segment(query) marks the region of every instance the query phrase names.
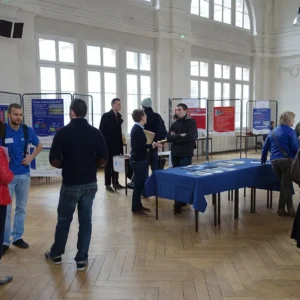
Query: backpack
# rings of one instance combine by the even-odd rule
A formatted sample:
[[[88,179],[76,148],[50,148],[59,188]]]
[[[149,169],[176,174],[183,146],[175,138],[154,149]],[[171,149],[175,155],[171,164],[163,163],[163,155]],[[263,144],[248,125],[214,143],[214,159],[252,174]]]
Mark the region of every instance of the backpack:
[[[24,149],[24,156],[25,158],[28,153],[27,151],[28,145],[28,126],[24,124],[20,125],[22,126],[24,137],[25,142]],[[6,147],[5,141],[6,137],[6,124],[4,124],[4,130],[2,138],[2,146],[5,147]]]

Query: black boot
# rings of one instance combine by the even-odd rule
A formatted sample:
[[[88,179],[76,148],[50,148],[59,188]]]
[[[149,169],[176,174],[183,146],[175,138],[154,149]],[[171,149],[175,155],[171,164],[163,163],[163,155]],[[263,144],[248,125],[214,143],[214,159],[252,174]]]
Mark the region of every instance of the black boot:
[[[175,215],[178,214],[180,214],[182,210],[182,207],[180,202],[175,201],[174,203],[173,210]]]

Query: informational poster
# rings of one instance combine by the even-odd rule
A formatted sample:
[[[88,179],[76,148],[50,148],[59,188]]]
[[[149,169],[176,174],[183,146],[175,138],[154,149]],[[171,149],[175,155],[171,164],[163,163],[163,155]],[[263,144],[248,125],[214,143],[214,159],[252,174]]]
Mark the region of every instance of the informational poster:
[[[8,105],[0,105],[0,121],[5,122],[7,121],[7,115],[8,109]]]
[[[219,135],[234,135],[235,127],[235,108],[236,107],[233,106],[229,107],[214,107],[214,123],[213,121],[214,127],[214,134]]]
[[[36,133],[40,137],[53,137],[58,130],[64,126],[64,107],[62,99],[32,99],[32,120],[33,128]]]
[[[195,119],[199,137],[205,137],[207,132],[206,129],[206,121],[207,113],[206,108],[190,108],[188,109],[188,113],[191,117],[191,118]]]
[[[270,130],[269,127],[271,119],[271,109],[269,108],[253,108],[253,133],[256,134],[268,134]]]
[[[270,102],[265,100],[266,101],[262,100],[257,100],[255,103],[255,107],[258,108],[269,108]]]
[[[51,166],[49,162],[49,158],[50,148],[43,148],[42,150],[36,158],[32,161],[30,165],[31,169],[31,177],[61,177],[61,169],[57,169]],[[36,147],[30,147],[29,151],[31,155]]]

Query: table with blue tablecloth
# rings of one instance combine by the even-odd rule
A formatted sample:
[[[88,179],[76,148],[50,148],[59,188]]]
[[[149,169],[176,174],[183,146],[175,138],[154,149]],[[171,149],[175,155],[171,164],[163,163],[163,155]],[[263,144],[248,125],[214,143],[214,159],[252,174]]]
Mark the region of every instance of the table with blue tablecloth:
[[[181,202],[192,205],[197,215],[200,212],[204,213],[207,206],[207,202],[204,196],[213,195],[213,204],[220,204],[220,198],[216,203],[216,196],[222,192],[235,190],[236,199],[238,196],[238,189],[245,188],[261,189],[271,191],[280,191],[280,182],[273,170],[270,163],[262,165],[258,159],[246,159],[229,160],[206,163],[202,164],[205,169],[222,169],[221,165],[235,161],[237,164],[230,168],[223,168],[223,173],[214,173],[206,176],[196,175],[189,169],[181,167],[155,171],[148,179],[145,185],[144,193],[146,197],[156,196],[156,216],[158,219],[158,197]],[[238,212],[238,198],[236,200],[235,208]]]

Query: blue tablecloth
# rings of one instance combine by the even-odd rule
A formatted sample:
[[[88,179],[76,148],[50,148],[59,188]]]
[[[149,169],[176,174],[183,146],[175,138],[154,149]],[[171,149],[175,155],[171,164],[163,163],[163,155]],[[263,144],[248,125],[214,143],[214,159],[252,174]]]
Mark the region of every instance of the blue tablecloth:
[[[193,208],[201,212],[205,212],[207,205],[205,195],[210,195],[222,192],[248,187],[267,190],[280,191],[280,182],[269,163],[262,165],[256,159],[239,159],[236,161],[244,161],[245,163],[241,165],[235,165],[233,171],[227,171],[220,173],[204,176],[188,174],[191,171],[181,168],[173,168],[156,171],[149,177],[146,183],[144,192],[146,197],[154,196],[174,200],[193,205]],[[212,162],[203,165],[210,167],[215,167],[217,162]]]

